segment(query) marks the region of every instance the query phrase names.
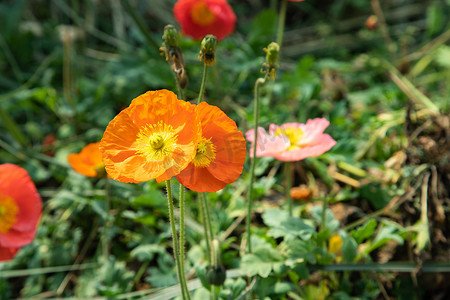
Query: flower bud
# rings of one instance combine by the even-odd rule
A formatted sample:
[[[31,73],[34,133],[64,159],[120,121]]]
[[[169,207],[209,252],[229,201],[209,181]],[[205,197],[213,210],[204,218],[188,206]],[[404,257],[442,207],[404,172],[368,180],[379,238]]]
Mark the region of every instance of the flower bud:
[[[183,54],[177,45],[179,36],[177,29],[172,25],[166,25],[164,29],[164,33],[162,37],[164,41],[160,49],[165,57],[175,75],[176,75],[177,81],[181,89],[185,88],[188,82],[188,77],[186,71],[184,67],[185,66]]]
[[[201,47],[199,59],[204,62],[207,66],[214,65],[215,63],[215,53],[217,42],[217,38],[213,35],[206,35],[203,39],[201,43]]]
[[[280,48],[278,44],[274,42],[273,42],[269,44],[267,48],[263,48],[266,53],[266,59],[261,71],[267,74],[268,79],[273,78],[274,80],[276,76],[275,69],[278,65],[277,63],[279,55],[279,52]]]
[[[266,63],[270,64],[271,65],[275,65],[277,62],[279,56],[279,52],[280,48],[278,44],[274,42],[273,42],[269,44],[267,48],[263,48],[266,53]]]
[[[177,30],[174,26],[169,24],[164,27],[164,33],[162,37],[167,47],[174,47],[178,45],[178,41],[179,35]]]
[[[226,271],[224,267],[219,265],[220,266],[209,266],[207,267],[206,280],[209,284],[213,285],[220,286],[223,284],[226,279]]]

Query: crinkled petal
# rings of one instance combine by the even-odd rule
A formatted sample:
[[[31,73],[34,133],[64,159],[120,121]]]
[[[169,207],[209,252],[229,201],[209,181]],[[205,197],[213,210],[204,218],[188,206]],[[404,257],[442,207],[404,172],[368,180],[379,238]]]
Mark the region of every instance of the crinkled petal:
[[[301,129],[305,132],[299,144],[302,145],[317,144],[321,143],[324,130],[330,125],[329,121],[323,118],[314,118],[316,119],[311,119],[307,121],[307,123],[303,125]]]
[[[321,138],[321,142],[319,144],[307,146],[303,148],[297,149],[299,150],[286,151],[273,155],[276,159],[283,161],[298,161],[304,159],[308,157],[315,157],[320,155],[331,149],[337,142],[327,134],[323,134]]]
[[[286,150],[291,145],[289,140],[286,136],[282,135],[276,136],[267,134],[264,128],[258,126],[258,135],[257,140],[258,140],[256,148],[256,157],[272,156],[276,154]],[[253,150],[254,132],[254,128],[246,132],[246,137],[252,144],[250,148],[250,157],[253,157]]]

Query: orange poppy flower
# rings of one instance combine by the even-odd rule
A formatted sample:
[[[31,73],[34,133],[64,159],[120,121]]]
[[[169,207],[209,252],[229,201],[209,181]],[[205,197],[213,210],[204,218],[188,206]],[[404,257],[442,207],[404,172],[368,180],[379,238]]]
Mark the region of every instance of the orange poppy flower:
[[[90,177],[95,177],[103,175],[105,167],[102,158],[99,148],[100,142],[96,142],[87,145],[82,149],[80,153],[73,153],[68,155],[67,159],[72,168],[77,172],[85,176]]]
[[[239,177],[242,172],[246,154],[246,143],[242,133],[238,129],[235,122],[231,119],[222,111],[217,107],[203,102],[198,105],[198,114],[201,121],[202,131],[202,136],[198,144],[195,157],[191,163],[177,177],[178,181],[186,187],[197,192],[215,192],[225,187],[225,185],[233,182]]]
[[[32,242],[35,236],[42,209],[42,205],[41,198],[37,192],[36,188],[26,170],[18,166],[11,164],[2,164],[0,167],[0,261],[11,260],[20,248]]]
[[[201,128],[196,111],[196,106],[182,100],[178,100],[173,92],[165,90],[150,91],[134,99],[128,108],[119,113],[109,124],[100,143],[100,148],[106,168],[107,173],[114,179],[123,182],[130,182],[137,183],[154,179],[161,182],[179,174],[190,162],[195,157],[197,144],[201,136]]]

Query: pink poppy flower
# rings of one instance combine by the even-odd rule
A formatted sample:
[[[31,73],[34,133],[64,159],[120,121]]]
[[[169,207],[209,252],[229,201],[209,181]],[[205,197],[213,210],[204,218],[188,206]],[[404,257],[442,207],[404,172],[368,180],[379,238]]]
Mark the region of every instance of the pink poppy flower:
[[[18,166],[11,164],[2,164],[0,167],[0,261],[11,260],[20,248],[32,242],[35,236],[42,209],[42,202],[34,184],[31,179],[26,170]]]
[[[309,119],[306,124],[291,122],[293,123],[286,123],[280,126],[273,124],[270,125],[269,134],[261,127],[258,128],[258,133],[256,153],[257,157],[271,156],[282,161],[297,161],[305,158],[318,156],[326,152],[334,146],[336,142],[331,136],[322,132],[329,126],[329,121],[323,118]],[[250,149],[253,149],[254,137],[254,129],[247,131],[246,136],[247,140],[253,144]],[[250,156],[253,157],[252,150],[250,150]]]

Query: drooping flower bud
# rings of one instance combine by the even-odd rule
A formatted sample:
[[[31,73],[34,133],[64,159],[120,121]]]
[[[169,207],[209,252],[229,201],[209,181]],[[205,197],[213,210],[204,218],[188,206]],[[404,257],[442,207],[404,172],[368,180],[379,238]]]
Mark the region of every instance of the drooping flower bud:
[[[217,38],[213,35],[209,34],[204,37],[201,43],[201,48],[199,58],[199,60],[203,61],[207,66],[210,66],[215,64],[215,53],[217,42]]]
[[[262,72],[267,74],[268,79],[273,78],[274,80],[276,76],[275,69],[278,65],[277,63],[279,55],[279,52],[280,48],[278,44],[274,42],[273,42],[269,44],[267,48],[263,48],[266,53],[266,59],[264,64],[263,65]]]
[[[163,39],[166,46],[170,47],[174,47],[178,46],[178,42],[179,34],[177,30],[174,26],[169,24],[164,27]]]
[[[184,57],[181,51],[178,46],[178,42],[179,34],[176,28],[172,25],[166,25],[164,29],[164,33],[162,37],[164,41],[160,49],[163,53],[172,70],[175,74],[177,78],[178,83],[181,89],[185,88],[188,82],[188,77],[186,71],[184,67]]]

